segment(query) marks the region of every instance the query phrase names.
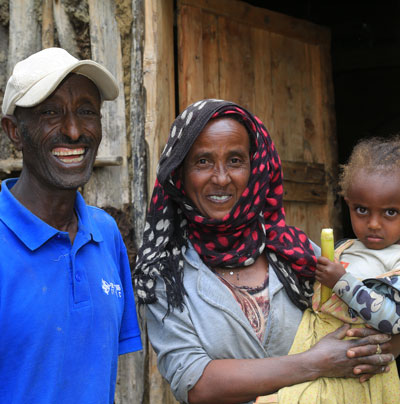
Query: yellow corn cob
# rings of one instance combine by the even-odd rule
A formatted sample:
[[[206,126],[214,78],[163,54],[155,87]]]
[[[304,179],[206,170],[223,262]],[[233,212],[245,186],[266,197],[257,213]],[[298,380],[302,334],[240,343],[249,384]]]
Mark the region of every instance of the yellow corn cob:
[[[327,258],[332,261],[334,261],[334,243],[333,230],[330,228],[326,228],[321,230],[321,255]],[[332,295],[332,290],[328,287],[324,285],[321,285],[321,304],[325,303]]]

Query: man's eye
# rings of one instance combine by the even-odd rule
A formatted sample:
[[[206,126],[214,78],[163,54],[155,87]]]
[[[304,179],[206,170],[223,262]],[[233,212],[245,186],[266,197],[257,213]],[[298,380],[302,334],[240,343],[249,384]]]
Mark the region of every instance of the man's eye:
[[[95,115],[96,113],[96,112],[90,109],[84,109],[80,111],[81,114],[88,115]]]
[[[398,213],[398,211],[394,209],[387,209],[385,212],[386,215],[390,217],[393,217],[397,215]]]
[[[362,207],[356,207],[356,209],[355,209],[357,213],[363,215],[367,213],[368,212],[366,208]]]
[[[53,116],[51,115],[56,115],[57,112],[53,109],[46,109],[40,112],[42,113],[40,114],[44,115]]]

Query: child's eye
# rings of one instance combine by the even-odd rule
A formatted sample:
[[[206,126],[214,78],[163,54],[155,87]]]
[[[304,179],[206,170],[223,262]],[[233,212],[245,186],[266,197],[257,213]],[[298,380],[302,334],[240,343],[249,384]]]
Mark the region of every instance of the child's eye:
[[[397,215],[398,213],[398,211],[394,209],[387,209],[385,212],[386,215],[390,217],[393,217]]]
[[[358,214],[363,215],[367,214],[368,211],[367,208],[361,207],[356,207],[356,209],[355,209]]]

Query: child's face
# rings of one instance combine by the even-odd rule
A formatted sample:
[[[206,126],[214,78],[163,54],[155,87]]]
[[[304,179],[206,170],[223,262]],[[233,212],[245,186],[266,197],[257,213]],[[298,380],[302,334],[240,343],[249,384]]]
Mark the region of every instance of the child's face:
[[[359,240],[368,248],[378,250],[385,248],[393,244],[399,243],[400,237],[400,170],[396,170],[389,172],[379,173],[373,173],[360,169],[354,176],[346,198],[345,199],[349,208],[353,231]]]

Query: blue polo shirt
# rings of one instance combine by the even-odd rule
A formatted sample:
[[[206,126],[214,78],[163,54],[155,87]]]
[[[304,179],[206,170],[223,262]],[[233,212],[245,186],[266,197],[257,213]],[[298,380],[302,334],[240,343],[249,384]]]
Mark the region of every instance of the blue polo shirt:
[[[114,399],[118,355],[141,349],[140,331],[138,326],[129,265],[125,247],[115,221],[103,210],[86,205],[81,195],[77,193],[75,208],[79,221],[77,234],[72,246],[68,234],[46,224],[17,201],[9,191],[17,179],[3,181],[0,199],[0,402],[10,404],[112,404]]]

